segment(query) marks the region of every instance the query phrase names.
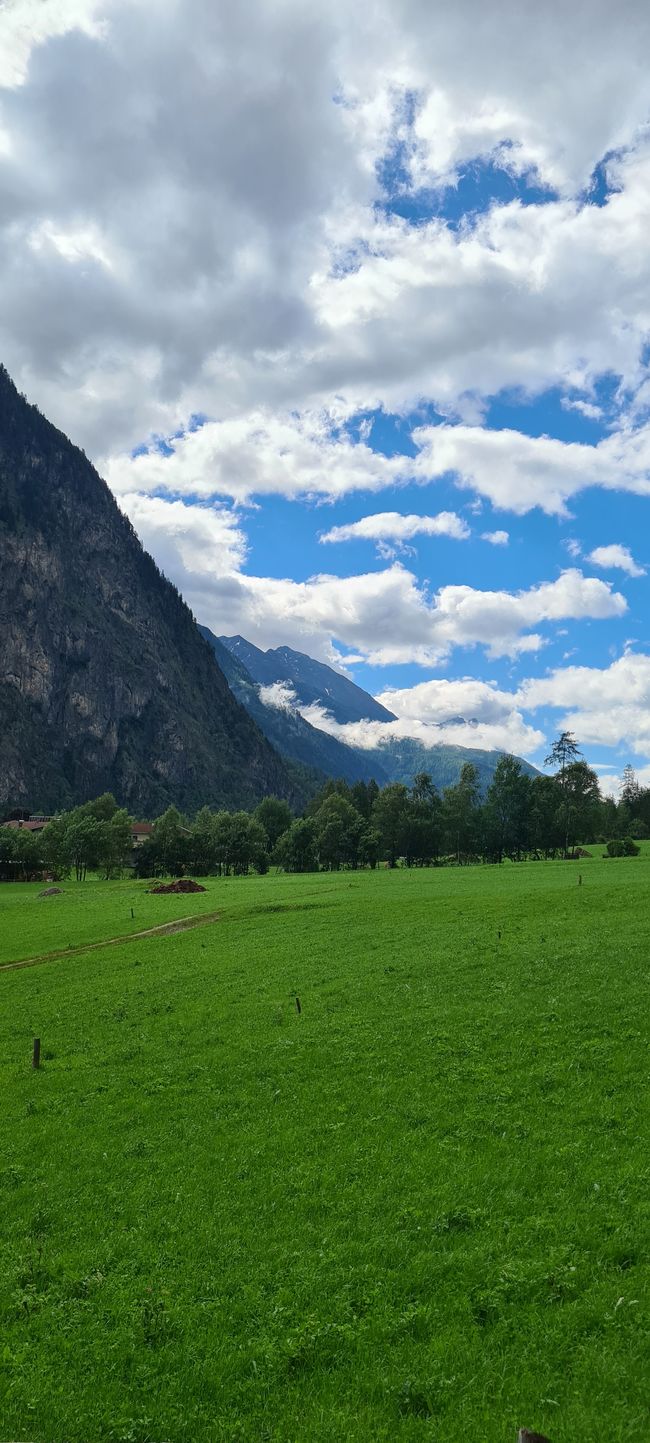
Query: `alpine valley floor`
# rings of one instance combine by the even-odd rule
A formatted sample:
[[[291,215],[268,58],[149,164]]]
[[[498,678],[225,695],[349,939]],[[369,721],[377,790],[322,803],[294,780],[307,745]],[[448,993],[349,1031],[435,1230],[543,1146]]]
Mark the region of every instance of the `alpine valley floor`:
[[[326,1443],[425,1440],[440,1443],[512,1443],[521,1423],[550,1435],[554,1443],[630,1443],[650,1437],[647,1384],[650,1349],[647,1284],[650,1219],[650,1145],[647,1102],[650,846],[636,859],[558,863],[207,880],[204,895],[149,896],[144,883],[63,882],[61,897],[39,898],[39,886],[0,887],[0,964],[69,947],[72,956],[0,975],[0,1438],[46,1443]],[[217,913],[218,919],[184,932],[128,937],[189,915]],[[32,1037],[41,1037],[43,1066],[31,1070]],[[91,944],[123,934],[123,942],[93,951]]]

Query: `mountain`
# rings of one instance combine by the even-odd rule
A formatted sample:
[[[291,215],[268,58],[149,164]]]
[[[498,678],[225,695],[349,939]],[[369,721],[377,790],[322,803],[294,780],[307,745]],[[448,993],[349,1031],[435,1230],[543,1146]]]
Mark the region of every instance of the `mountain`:
[[[320,705],[341,724],[364,720],[390,721],[396,718],[373,697],[331,667],[289,647],[281,647],[264,652],[240,636],[227,637],[221,636],[219,640],[244,666],[255,682],[264,685],[280,682],[290,683],[301,706]]]
[[[402,782],[410,786],[417,772],[428,772],[436,788],[441,791],[457,782],[463,765],[469,762],[476,767],[479,778],[480,789],[483,794],[492,781],[497,765],[504,752],[495,750],[486,750],[442,743],[427,747],[418,739],[392,737],[366,753],[370,765],[381,767],[391,782]],[[532,777],[538,775],[537,769],[523,759],[519,758],[524,773]]]
[[[199,628],[212,643],[221,666],[238,699],[244,704],[264,732],[282,754],[315,766],[330,777],[352,780],[375,778],[381,787],[388,782],[402,782],[410,786],[417,772],[428,771],[439,792],[458,781],[464,762],[471,762],[478,771],[482,792],[488,788],[503,752],[439,743],[428,747],[419,739],[390,736],[371,749],[348,745],[307,723],[296,711],[273,709],[263,702],[258,687],[281,681],[291,684],[300,705],[307,706],[316,701],[340,722],[367,718],[385,721],[395,720],[394,715],[362,689],[326,665],[285,646],[263,652],[241,636],[216,638],[206,627]],[[525,774],[536,775],[536,769],[520,758]],[[458,716],[452,721],[465,725],[465,718]]]
[[[155,815],[172,802],[189,811],[205,804],[243,807],[272,792],[299,805],[313,788],[277,754],[235,697],[184,601],[141,546],[131,525],[84,454],[20,396],[4,368],[0,368],[0,806],[55,810],[112,789],[120,801],[141,814]]]
[[[377,758],[345,744],[307,722],[297,711],[269,706],[262,701],[258,683],[254,681],[237,652],[231,650],[205,626],[199,626],[200,632],[213,648],[217,660],[236,698],[245,708],[272,745],[286,758],[318,771],[323,781],[328,777],[342,778],[351,784],[359,780],[375,779],[381,787],[389,778]]]

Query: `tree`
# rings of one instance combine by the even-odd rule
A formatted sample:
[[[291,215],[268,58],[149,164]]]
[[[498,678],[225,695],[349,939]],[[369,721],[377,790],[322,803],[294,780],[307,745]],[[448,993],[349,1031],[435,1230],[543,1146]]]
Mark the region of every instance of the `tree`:
[[[597,774],[583,760],[568,764],[564,774],[563,796],[561,811],[564,828],[564,843],[565,857],[569,852],[569,847],[577,841],[588,842],[593,840],[597,830],[600,805],[602,801]]]
[[[407,806],[403,836],[403,845],[406,864],[428,865],[433,861],[438,861],[442,834],[441,815],[442,805],[441,800],[429,774],[423,771],[415,776]]]
[[[318,860],[316,848],[314,822],[310,819],[300,819],[293,822],[290,828],[280,837],[275,850],[275,862],[287,872],[298,873],[318,871]]]
[[[120,875],[131,855],[133,849],[132,834],[132,819],[124,807],[114,811],[110,819],[98,822],[100,833],[98,859],[98,865],[102,867],[106,879]]]
[[[562,830],[559,818],[562,796],[558,783],[554,777],[540,775],[531,779],[529,791],[529,844],[535,856],[539,857],[541,852],[545,858],[554,856],[562,844]]]
[[[267,835],[261,824],[245,812],[236,812],[231,817],[228,860],[235,875],[246,875],[252,864],[259,871],[266,871],[268,866]]]
[[[158,867],[165,873],[180,876],[184,871],[188,854],[187,834],[183,827],[181,815],[175,807],[171,806],[154,822],[153,841],[153,848]]]
[[[191,871],[196,875],[206,876],[216,864],[216,852],[214,823],[215,819],[214,814],[206,805],[198,812],[193,824],[190,829],[187,841],[187,853]]]
[[[380,792],[373,806],[372,819],[373,826],[379,834],[383,853],[391,868],[395,867],[398,856],[402,854],[405,826],[407,818],[408,796],[407,788],[401,783],[391,783]]]
[[[530,805],[530,786],[528,778],[524,775],[520,761],[509,755],[504,755],[498,760],[493,779],[487,792],[484,810],[484,820],[496,860],[500,863],[505,855],[520,858],[527,842],[527,828]]]
[[[364,820],[354,806],[343,796],[332,794],[325,800],[314,818],[316,844],[321,865],[334,870],[345,864],[356,866],[358,862],[361,839],[364,829]]]
[[[85,814],[94,818],[98,821],[111,821],[113,817],[118,810],[118,805],[116,800],[112,793],[105,792],[92,801],[85,803],[81,809]]]
[[[72,856],[68,833],[69,817],[64,816],[53,819],[46,825],[40,837],[43,861],[46,868],[57,880],[67,875],[71,864]]]
[[[0,877],[4,880],[11,880],[15,870],[15,857],[14,836],[15,834],[13,830],[2,826],[0,829]]]
[[[568,855],[569,841],[574,813],[572,802],[566,791],[567,773],[569,767],[577,763],[582,756],[573,733],[564,730],[554,742],[548,755],[545,759],[545,765],[556,768],[556,779],[561,789],[562,797],[558,813],[558,818],[562,827],[564,839],[564,857]]]
[[[479,776],[476,767],[471,763],[463,763],[459,782],[454,786],[446,789],[443,796],[442,819],[447,843],[455,854],[457,863],[475,851],[479,798]]]
[[[269,852],[273,851],[281,835],[292,825],[293,817],[289,803],[274,796],[268,796],[263,799],[253,813],[255,820],[263,827],[267,840],[267,848]]]
[[[575,737],[571,732],[565,731],[552,743],[551,750],[545,760],[544,765],[555,768],[558,773],[558,781],[563,785],[567,767],[580,758],[582,754],[577,745]]]
[[[66,843],[77,881],[85,881],[88,869],[96,869],[100,862],[102,839],[102,825],[93,816],[83,816],[78,819],[72,814],[73,819],[66,830]]]
[[[221,810],[215,814],[213,824],[214,849],[215,861],[220,875],[228,875],[230,868],[232,825],[231,813]]]
[[[14,834],[13,850],[14,874],[20,874],[22,880],[28,881],[39,871],[41,866],[40,843],[39,837],[28,830],[18,828]]]
[[[638,800],[641,790],[634,769],[629,762],[624,768],[622,778],[619,795],[621,802],[625,804],[632,810]]]
[[[412,797],[415,802],[422,804],[431,803],[437,796],[437,792],[432,780],[430,774],[425,771],[421,771],[414,776],[412,788]]]

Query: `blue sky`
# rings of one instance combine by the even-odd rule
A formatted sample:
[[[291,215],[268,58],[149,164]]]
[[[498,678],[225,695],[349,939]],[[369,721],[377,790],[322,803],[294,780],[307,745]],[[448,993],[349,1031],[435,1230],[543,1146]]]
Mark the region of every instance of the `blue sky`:
[[[628,759],[650,783],[650,634],[646,516],[650,495],[650,264],[650,79],[643,61],[650,35],[647,7],[632,2],[622,19],[594,0],[588,28],[558,0],[537,13],[505,0],[484,17],[463,0],[447,15],[420,0],[379,0],[370,17],[345,5],[248,0],[229,13],[202,0],[160,0],[133,7],[120,0],[64,0],[48,10],[19,0],[0,14],[0,348],[17,383],[93,457],[144,541],[200,618],[219,632],[240,631],[261,646],[288,644],[343,666],[397,712],[397,733],[502,746],[540,761],[557,730],[569,724],[612,787]],[[363,726],[348,739],[371,745],[380,737]]]

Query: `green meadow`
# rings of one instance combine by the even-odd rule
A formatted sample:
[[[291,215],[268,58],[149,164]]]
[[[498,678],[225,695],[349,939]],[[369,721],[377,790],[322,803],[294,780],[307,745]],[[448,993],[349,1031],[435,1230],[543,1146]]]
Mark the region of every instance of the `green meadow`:
[[[62,896],[40,899],[37,885],[0,887],[0,964],[67,949],[71,955],[0,974],[0,1438],[38,1443],[417,1443],[513,1443],[522,1424],[548,1434],[554,1443],[619,1443],[650,1438],[648,1023],[650,846],[636,859],[549,863],[208,880],[199,896],[149,896],[144,882],[62,882]],[[191,930],[139,938],[131,934],[200,913],[220,916]],[[32,1037],[41,1037],[43,1066],[31,1069]]]

